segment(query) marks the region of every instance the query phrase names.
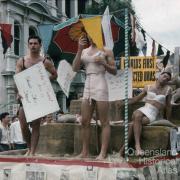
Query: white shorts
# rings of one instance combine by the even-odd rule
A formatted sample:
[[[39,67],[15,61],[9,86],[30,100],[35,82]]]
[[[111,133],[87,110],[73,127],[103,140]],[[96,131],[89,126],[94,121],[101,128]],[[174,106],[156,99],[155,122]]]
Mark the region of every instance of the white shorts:
[[[146,103],[145,106],[142,107],[138,109],[137,110],[141,111],[150,121],[151,122],[152,122],[158,119],[159,115],[159,109],[158,109],[154,106],[148,103]]]

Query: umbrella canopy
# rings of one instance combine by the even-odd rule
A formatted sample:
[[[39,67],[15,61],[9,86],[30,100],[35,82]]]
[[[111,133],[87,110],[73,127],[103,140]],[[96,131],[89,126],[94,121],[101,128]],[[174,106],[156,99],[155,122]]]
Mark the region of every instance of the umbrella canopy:
[[[47,52],[49,55],[53,60],[56,67],[58,66],[60,60],[65,59],[71,64],[73,60],[77,51],[78,45],[77,41],[81,35],[85,34],[83,33],[88,33],[91,37],[96,39],[99,35],[97,35],[97,26],[93,23],[92,29],[88,30],[85,27],[82,20],[80,19],[88,19],[93,16],[83,16],[83,18],[77,17],[69,19],[69,20],[54,26],[51,41],[49,45],[48,52]],[[124,52],[124,23],[120,20],[112,16],[111,21],[111,26],[114,45],[113,49],[114,55],[114,56],[120,58],[118,57],[123,56]],[[103,35],[102,31],[100,37],[102,37],[102,41],[101,39],[100,42],[104,42]],[[94,34],[91,34],[91,30],[95,32]],[[99,21],[98,18],[95,20]],[[131,53],[131,48],[130,51]]]
[[[94,41],[98,48],[102,48],[103,46],[102,34],[101,25],[101,17],[99,16],[95,16],[97,17],[86,18],[80,19],[82,18],[73,18],[54,27],[54,31],[58,31],[53,39],[54,43],[58,46],[61,51],[67,53],[71,53],[76,54],[77,50],[77,46],[78,44],[77,42],[80,37],[88,34],[92,39]],[[96,31],[95,32],[94,27],[96,27]]]

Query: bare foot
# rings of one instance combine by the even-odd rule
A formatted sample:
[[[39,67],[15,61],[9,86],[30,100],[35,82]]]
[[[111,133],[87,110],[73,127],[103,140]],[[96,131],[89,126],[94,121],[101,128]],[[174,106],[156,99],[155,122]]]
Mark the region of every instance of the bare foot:
[[[120,148],[119,155],[120,153],[120,158],[123,157],[124,157],[125,153],[125,146],[124,145]]]
[[[135,152],[136,156],[142,156],[140,157],[144,156],[145,153],[144,152],[142,149],[136,149],[136,154]]]
[[[90,156],[88,154],[82,153],[74,157],[77,159],[88,158]]]
[[[106,157],[106,155],[104,154],[99,154],[96,158],[96,160],[104,160]]]
[[[26,153],[25,152],[24,156],[30,156],[31,151],[30,150],[29,148]]]

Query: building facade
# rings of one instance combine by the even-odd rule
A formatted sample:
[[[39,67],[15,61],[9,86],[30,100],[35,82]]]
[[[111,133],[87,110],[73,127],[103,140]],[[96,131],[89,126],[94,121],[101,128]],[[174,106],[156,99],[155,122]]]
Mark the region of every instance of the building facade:
[[[5,56],[3,54],[3,49],[1,45],[0,46],[0,107],[0,112],[7,111],[12,115],[16,112],[18,106],[16,102],[15,84],[14,83],[13,76],[15,72],[16,61],[27,53],[27,43],[29,35],[38,35],[39,33],[37,28],[38,24],[45,24],[59,23],[66,20],[68,18],[76,16],[80,13],[82,13],[87,3],[91,3],[93,1],[91,0],[84,1],[80,0],[0,0],[0,24],[11,24],[12,28],[11,32],[13,37],[13,41]],[[70,98],[74,98],[82,94],[82,89],[83,85],[84,77],[83,73],[79,73],[72,84],[70,95]],[[67,111],[68,101],[69,101],[63,93],[58,85],[55,83],[53,86],[57,95],[57,98],[63,111]],[[0,43],[2,45],[2,41],[0,37]]]

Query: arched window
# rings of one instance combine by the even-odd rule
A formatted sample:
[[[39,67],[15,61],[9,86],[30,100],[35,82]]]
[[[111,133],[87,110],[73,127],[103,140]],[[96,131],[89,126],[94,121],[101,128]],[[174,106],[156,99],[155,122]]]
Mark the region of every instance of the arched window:
[[[30,26],[32,27],[29,27],[29,36],[32,36],[37,35],[37,31],[34,27]]]
[[[14,54],[19,56],[20,52],[20,23],[17,21],[15,21],[14,24]]]

